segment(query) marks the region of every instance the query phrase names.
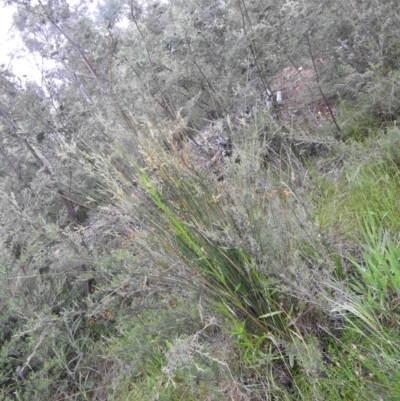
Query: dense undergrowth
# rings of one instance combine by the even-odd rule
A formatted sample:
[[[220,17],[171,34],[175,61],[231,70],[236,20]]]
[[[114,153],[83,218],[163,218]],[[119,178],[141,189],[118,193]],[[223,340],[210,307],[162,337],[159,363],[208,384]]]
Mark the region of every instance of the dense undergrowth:
[[[400,400],[400,290],[399,129],[398,73],[400,66],[398,46],[392,32],[398,20],[391,1],[381,3],[378,13],[373,2],[316,2],[269,4],[271,18],[266,18],[262,2],[240,2],[221,5],[172,2],[150,8],[120,5],[119,12],[128,10],[130,26],[114,30],[111,15],[107,29],[93,29],[90,17],[66,16],[67,6],[40,3],[34,10],[21,3],[15,23],[23,33],[32,30],[38,43],[55,27],[54,39],[70,58],[54,74],[61,79],[71,68],[80,71],[58,86],[19,88],[3,73],[5,92],[0,110],[5,140],[0,151],[4,165],[1,174],[1,224],[2,275],[0,279],[0,397],[5,400],[347,400]],[[277,101],[278,84],[290,70],[293,75],[282,85],[283,101]],[[276,95],[270,106],[265,97],[268,89]],[[82,33],[70,28],[80,20]]]

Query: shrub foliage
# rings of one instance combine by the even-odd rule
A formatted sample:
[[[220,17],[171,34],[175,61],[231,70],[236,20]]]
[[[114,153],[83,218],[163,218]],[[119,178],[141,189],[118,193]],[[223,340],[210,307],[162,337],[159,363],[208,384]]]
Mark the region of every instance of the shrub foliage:
[[[40,78],[20,79],[2,64],[0,102],[0,245],[2,257],[0,283],[0,396],[6,400],[160,400],[223,400],[398,399],[399,320],[398,189],[399,146],[398,136],[400,51],[398,42],[400,18],[396,1],[208,1],[123,2],[116,1],[70,3],[61,1],[6,1],[15,10],[13,25],[31,56],[40,61]]]

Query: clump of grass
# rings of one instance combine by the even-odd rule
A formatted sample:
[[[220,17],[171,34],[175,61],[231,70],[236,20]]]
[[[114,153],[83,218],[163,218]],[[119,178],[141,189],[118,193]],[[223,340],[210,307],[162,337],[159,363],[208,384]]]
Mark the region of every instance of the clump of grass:
[[[226,227],[233,223],[226,211],[227,207],[217,190],[217,183],[198,174],[195,169],[189,171],[190,177],[178,172],[174,175],[174,170],[159,159],[157,164],[163,166],[157,170],[157,178],[162,180],[163,187],[159,188],[146,172],[141,174],[140,181],[158,212],[158,219],[154,234],[159,242],[159,247],[169,253],[171,257],[178,257],[188,272],[198,274],[200,282],[207,288],[212,296],[222,300],[228,308],[236,309],[239,313],[253,321],[255,325],[264,330],[284,330],[287,323],[285,314],[268,285],[268,278],[260,276],[252,265],[251,255],[238,246],[228,246],[215,238],[219,233],[222,237]],[[259,320],[262,315],[264,320]]]
[[[351,275],[346,275],[340,263],[349,259],[347,253],[336,255],[335,250],[337,245],[311,217],[315,206],[310,195],[311,184],[298,159],[285,147],[269,164],[264,160],[268,150],[268,132],[258,115],[256,126],[243,127],[232,133],[233,157],[220,162],[216,176],[216,166],[197,156],[187,143],[176,143],[163,128],[140,132],[134,140],[141,153],[132,158],[123,151],[131,133],[122,131],[116,141],[114,151],[124,163],[124,169],[117,168],[100,156],[98,162],[106,183],[103,188],[110,194],[122,221],[132,220],[128,229],[135,227],[135,250],[146,264],[157,267],[159,276],[188,292],[195,290],[227,320],[222,330],[228,331],[240,360],[238,369],[232,369],[232,375],[244,368],[253,374],[260,391],[271,397],[279,394],[280,399],[295,399],[326,398],[334,400],[344,396],[359,399],[385,386],[385,380],[376,373],[383,365],[376,357],[381,346],[390,361],[393,355],[387,345],[394,337],[367,338],[367,333],[377,326],[376,318],[379,313],[367,306],[358,292],[370,286],[355,265]],[[395,225],[395,206],[380,203],[378,192],[388,188],[391,201],[397,187],[396,172],[383,163],[371,166],[361,166],[355,175],[347,174],[346,185],[340,181],[329,187],[318,213],[329,221],[340,222],[349,232],[357,227],[356,213],[363,216],[370,207],[380,217],[386,214]],[[170,342],[169,351],[158,349],[156,358],[146,365],[149,386],[146,394],[157,388],[166,397],[183,393],[173,390],[173,380],[181,390],[189,387],[192,394],[206,389],[194,386],[190,378],[198,376],[196,364],[207,372],[203,356],[197,361],[193,356],[203,352],[187,333]],[[177,373],[178,345],[190,345],[185,355],[181,355],[185,372]],[[355,358],[351,332],[367,356],[367,362]],[[342,323],[339,330],[332,330],[330,318],[336,317]],[[126,378],[122,381],[141,386],[141,380]],[[346,284],[354,276],[360,279],[361,283]],[[384,330],[387,324],[382,321],[379,326]]]
[[[121,132],[114,151],[125,164],[124,174],[102,159],[98,162],[107,164],[101,173],[107,177],[107,188],[124,214],[135,220],[140,228],[134,236],[138,251],[145,255],[149,263],[162,267],[169,277],[184,286],[200,290],[207,301],[232,324],[230,331],[243,365],[258,372],[261,378],[263,369],[271,370],[270,379],[275,392],[285,394],[294,381],[294,374],[299,365],[313,377],[318,375],[321,356],[317,351],[316,324],[328,325],[328,320],[322,316],[328,311],[322,296],[324,283],[336,269],[331,257],[329,247],[313,220],[307,207],[309,182],[300,162],[285,144],[271,163],[266,164],[265,156],[270,151],[266,115],[264,123],[259,115],[256,126],[240,128],[233,133],[233,154],[231,158],[219,161],[218,174],[214,175],[215,165],[200,163],[195,151],[184,143],[177,143],[162,129],[140,134],[134,138],[140,150],[140,157],[133,159],[118,144],[129,142],[129,133]],[[268,354],[274,368],[265,366]]]
[[[393,230],[400,230],[400,222],[398,218],[400,211],[400,206],[397,200],[400,189],[400,172],[395,164],[380,161],[370,164],[363,164],[355,168],[353,164],[347,165],[344,169],[345,175],[335,181],[325,178],[316,179],[317,185],[314,193],[316,202],[315,215],[322,228],[326,228],[333,225],[336,231],[342,234],[352,234],[360,228],[356,216],[366,216],[371,210],[383,223],[384,227]]]
[[[393,324],[399,324],[397,317],[400,311],[400,262],[399,242],[395,243],[390,237],[387,231],[383,229],[382,224],[377,224],[375,214],[370,213],[361,223],[363,237],[365,242],[365,249],[363,253],[364,266],[354,261],[357,273],[360,275],[360,279],[354,284],[355,290],[363,294],[363,300],[365,305],[369,305],[370,310],[375,312],[389,320]]]
[[[397,400],[400,395],[398,362],[400,358],[399,345],[400,337],[398,333],[400,322],[399,296],[400,292],[400,256],[398,244],[398,240],[393,240],[388,231],[383,229],[382,225],[374,214],[370,214],[361,219],[360,225],[364,240],[363,245],[364,250],[360,261],[352,260],[355,268],[355,276],[351,278],[347,284],[342,283],[340,287],[336,288],[339,300],[335,303],[334,310],[342,314],[346,323],[346,328],[342,337],[337,343],[343,353],[354,360],[354,374],[364,378],[368,383],[368,391],[372,397],[379,397],[386,400]]]

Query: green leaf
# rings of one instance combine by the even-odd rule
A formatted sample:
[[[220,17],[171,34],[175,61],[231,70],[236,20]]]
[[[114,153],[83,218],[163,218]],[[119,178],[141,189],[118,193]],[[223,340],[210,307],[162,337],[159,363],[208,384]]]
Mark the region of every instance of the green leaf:
[[[263,315],[258,317],[259,319],[264,318],[272,317],[272,316],[282,313],[282,311],[276,311],[274,312],[273,312],[266,314]]]

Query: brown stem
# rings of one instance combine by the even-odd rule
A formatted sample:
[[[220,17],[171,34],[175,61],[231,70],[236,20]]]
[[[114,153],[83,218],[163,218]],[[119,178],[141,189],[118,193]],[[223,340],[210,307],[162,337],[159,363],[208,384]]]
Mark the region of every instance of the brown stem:
[[[131,9],[131,17],[140,35],[143,40],[143,42],[147,55],[151,67],[151,71],[156,85],[162,100],[163,106],[163,107],[168,115],[169,114],[174,120],[178,120],[178,119],[175,112],[163,94],[159,84],[159,82],[155,73],[155,69],[153,61],[151,57],[150,52],[146,43],[144,34],[140,28],[138,23]]]
[[[0,149],[0,154],[3,159],[5,162],[14,173],[18,180],[22,182],[22,178],[16,167],[15,167],[13,163],[5,151],[1,146]]]
[[[337,122],[337,121],[333,114],[332,110],[328,101],[323,91],[322,90],[320,83],[318,71],[316,67],[314,54],[313,56],[311,45],[308,34],[305,34],[307,40],[309,51],[313,66],[316,76],[317,83],[318,85],[319,91],[324,101],[326,106],[328,109],[339,135],[341,133],[341,129]],[[340,135],[337,137],[340,138]]]
[[[99,86],[103,92],[107,92],[107,88],[106,87],[87,58],[81,49],[66,32],[47,14],[46,16],[53,26],[63,35],[78,52],[87,67]],[[39,1],[39,3],[43,9],[44,11],[45,9],[40,0]]]
[[[271,87],[265,74],[259,63],[257,55],[257,48],[252,38],[250,36],[250,48],[254,61],[256,65],[258,74],[263,83],[264,89],[268,89],[272,93]],[[243,0],[239,0],[239,7],[242,17],[243,28],[247,36],[248,35],[247,30],[245,24],[246,19],[250,27],[250,31],[252,31],[253,27],[245,4]]]
[[[10,126],[18,138],[25,146],[28,150],[42,167],[44,168],[43,172],[50,177],[52,174],[51,169],[47,162],[45,158],[38,153],[29,142],[27,138],[22,138],[16,134],[17,127],[4,111],[0,109],[0,115]],[[65,196],[62,190],[58,188],[57,192],[61,198],[66,208],[69,217],[74,223],[78,223],[78,218],[74,209],[71,201],[69,197]],[[0,146],[0,154],[6,161],[9,159],[1,147]],[[19,174],[14,167],[13,169],[19,178]],[[11,167],[13,167],[11,161],[8,162],[11,163]]]

